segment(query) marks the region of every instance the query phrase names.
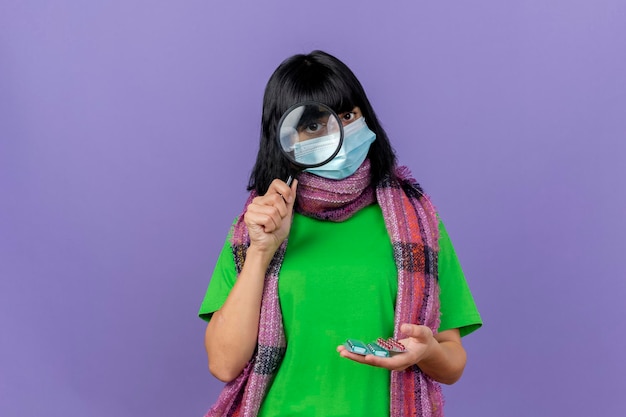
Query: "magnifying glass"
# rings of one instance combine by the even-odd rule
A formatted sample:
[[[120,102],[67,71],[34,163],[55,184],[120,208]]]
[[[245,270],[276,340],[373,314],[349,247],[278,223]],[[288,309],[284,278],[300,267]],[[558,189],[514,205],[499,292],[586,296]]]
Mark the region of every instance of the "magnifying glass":
[[[343,127],[336,113],[330,107],[318,102],[308,101],[295,104],[284,113],[279,122],[277,136],[281,150],[285,156],[291,163],[290,175],[286,184],[290,186],[294,176],[306,169],[321,166],[331,161],[338,154],[343,142]]]

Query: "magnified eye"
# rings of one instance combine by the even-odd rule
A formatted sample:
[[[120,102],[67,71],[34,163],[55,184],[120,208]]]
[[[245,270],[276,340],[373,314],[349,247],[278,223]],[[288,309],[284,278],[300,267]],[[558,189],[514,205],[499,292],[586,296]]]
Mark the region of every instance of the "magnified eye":
[[[324,124],[315,122],[313,123],[311,123],[305,126],[303,130],[307,133],[309,134],[313,134],[318,132],[322,130]]]
[[[304,123],[297,129],[300,134],[300,140],[306,140],[323,136],[326,135],[327,123],[318,119],[319,120],[314,120],[308,121]]]

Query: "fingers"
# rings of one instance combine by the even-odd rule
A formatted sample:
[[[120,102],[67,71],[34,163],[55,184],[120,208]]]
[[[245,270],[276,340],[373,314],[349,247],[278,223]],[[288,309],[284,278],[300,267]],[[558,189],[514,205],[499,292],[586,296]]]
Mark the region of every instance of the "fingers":
[[[245,221],[248,227],[255,226],[261,226],[266,233],[270,233],[278,229],[282,223],[282,219],[286,214],[286,206],[281,197],[278,196],[271,199],[260,197],[255,198],[248,207],[245,216]]]
[[[297,184],[297,180],[294,180],[290,188],[283,180],[275,179],[270,185],[264,197],[269,196],[276,194],[282,197],[285,203],[292,206],[295,201],[296,192]]]
[[[290,222],[291,215],[295,201],[297,182],[295,180],[290,187],[282,181],[277,179],[271,183],[265,195],[254,198],[248,206],[244,219],[249,228],[258,231],[259,226],[263,233],[272,233],[280,229],[286,220]]]
[[[401,325],[400,331],[408,337],[412,337],[420,341],[426,341],[433,336],[432,330],[427,326],[405,323]]]

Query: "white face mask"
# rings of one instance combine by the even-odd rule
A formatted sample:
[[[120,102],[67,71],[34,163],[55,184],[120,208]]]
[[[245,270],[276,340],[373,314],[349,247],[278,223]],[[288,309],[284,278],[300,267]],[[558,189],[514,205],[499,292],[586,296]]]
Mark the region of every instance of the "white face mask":
[[[361,165],[367,156],[371,143],[375,140],[376,136],[368,127],[363,117],[361,117],[344,127],[344,138],[342,146],[337,155],[330,161],[322,166],[306,169],[306,171],[325,178],[332,179],[343,179],[353,174]],[[322,137],[302,142],[302,144],[307,144],[305,149],[294,148],[296,159],[304,161],[308,155],[314,156],[313,154],[317,146],[324,148],[323,143],[329,139]]]

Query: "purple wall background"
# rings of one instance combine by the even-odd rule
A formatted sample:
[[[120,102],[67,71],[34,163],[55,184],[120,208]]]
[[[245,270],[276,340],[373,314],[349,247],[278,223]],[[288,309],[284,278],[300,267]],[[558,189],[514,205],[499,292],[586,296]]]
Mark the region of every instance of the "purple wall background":
[[[233,216],[240,210],[258,136],[262,90],[272,70],[288,55],[320,48],[335,54],[351,66],[363,83],[400,156],[433,197],[450,232],[485,321],[483,330],[464,339],[470,358],[463,380],[447,389],[447,416],[553,416],[624,415],[626,411],[625,311],[626,155],[626,4],[621,0],[499,2],[333,2],[303,3],[287,1],[247,2],[84,1],[3,1],[0,12],[0,416],[201,416],[216,397],[220,384],[208,374],[202,341],[204,324],[195,316],[218,252]]]

